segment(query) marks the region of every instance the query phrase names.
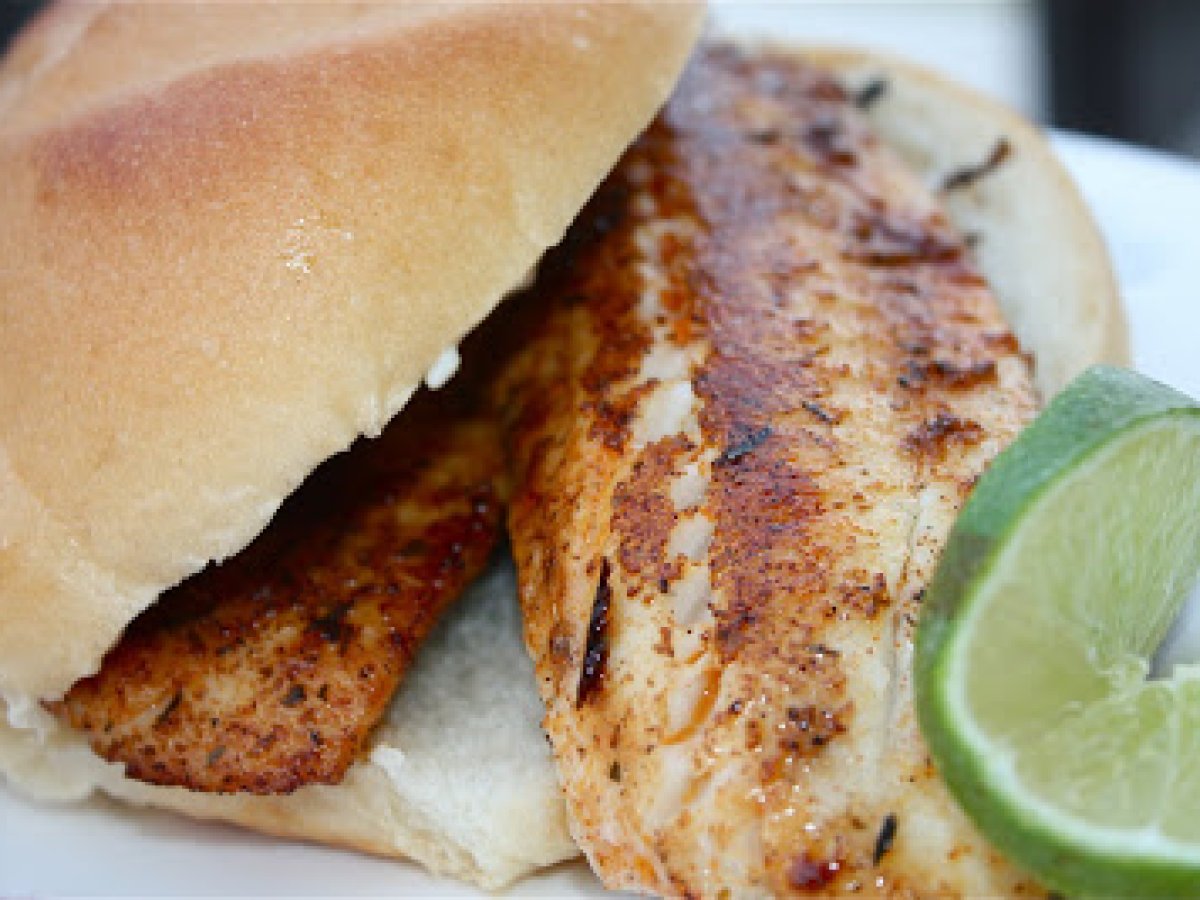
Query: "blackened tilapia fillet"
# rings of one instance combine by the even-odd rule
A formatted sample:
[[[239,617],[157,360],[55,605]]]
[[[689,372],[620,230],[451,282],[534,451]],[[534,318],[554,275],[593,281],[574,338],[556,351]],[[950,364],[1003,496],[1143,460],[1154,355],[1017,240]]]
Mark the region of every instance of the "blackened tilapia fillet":
[[[1029,367],[964,243],[927,192],[871,134],[835,80],[793,58],[716,47],[699,55],[666,110],[608,180],[528,298],[529,344],[502,382],[518,468],[510,526],[530,647],[548,710],[546,719],[578,840],[607,885],[679,896],[723,897],[863,891],[892,896],[975,896],[1038,891],[989,848],[952,801],[935,774],[914,718],[910,669],[914,626],[924,586],[956,512],[984,466],[1036,411]]]
[[[338,783],[363,749],[421,643],[444,609],[484,567],[500,531],[504,460],[491,418],[478,402],[478,384],[461,377],[440,392],[420,394],[377,440],[365,440],[323,466],[287,501],[264,533],[235,557],[207,569],[168,592],[132,624],[95,675],[76,684],[56,709],[107,760],[123,763],[129,778],[214,792],[286,793],[308,783]]]

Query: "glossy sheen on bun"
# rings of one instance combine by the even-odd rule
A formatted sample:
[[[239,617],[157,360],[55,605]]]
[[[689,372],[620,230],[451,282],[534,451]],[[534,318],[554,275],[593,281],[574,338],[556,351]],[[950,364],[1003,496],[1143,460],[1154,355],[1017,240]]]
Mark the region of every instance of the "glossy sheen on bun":
[[[377,433],[406,400],[433,364],[527,274],[668,94],[701,25],[696,5],[648,3],[296,4],[284,16],[267,4],[80,4],[55,7],[18,41],[0,67],[0,305],[0,690],[15,717],[35,698],[52,698],[95,668],[125,625],[166,587],[247,544],[312,468],[360,435]]]

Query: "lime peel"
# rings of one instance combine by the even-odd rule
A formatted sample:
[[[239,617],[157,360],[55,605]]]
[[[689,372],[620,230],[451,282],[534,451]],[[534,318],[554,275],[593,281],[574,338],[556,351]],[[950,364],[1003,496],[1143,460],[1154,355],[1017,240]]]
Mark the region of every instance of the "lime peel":
[[[1163,832],[1161,824],[1169,815],[1181,779],[1200,797],[1200,737],[1185,739],[1181,729],[1194,722],[1200,733],[1200,666],[1177,666],[1169,680],[1145,682],[1150,657],[1188,595],[1200,555],[1200,405],[1180,393],[1133,373],[1097,366],[1070,385],[987,471],[959,517],[929,589],[917,637],[916,684],[919,719],[939,770],[961,804],[997,846],[1057,889],[1093,895],[1194,895],[1200,885],[1200,826],[1184,839]],[[1093,789],[1107,774],[1112,780],[1097,799]],[[1120,818],[1147,819],[1148,809],[1162,814],[1138,825]]]

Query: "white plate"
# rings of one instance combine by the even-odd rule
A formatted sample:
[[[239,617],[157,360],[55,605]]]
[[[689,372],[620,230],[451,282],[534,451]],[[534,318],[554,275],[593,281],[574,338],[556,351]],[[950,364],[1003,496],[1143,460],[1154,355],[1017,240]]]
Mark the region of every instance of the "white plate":
[[[414,866],[331,849],[282,841],[219,825],[197,823],[163,813],[130,810],[99,800],[80,806],[57,808],[30,805],[0,784],[0,896],[40,895],[169,896],[480,896],[464,885],[432,878]],[[1129,311],[1136,364],[1142,371],[1200,396],[1200,245],[1194,223],[1195,210],[1200,209],[1200,166],[1163,155],[1094,139],[1058,134],[1055,141],[1095,211],[1110,246]],[[510,893],[521,896],[589,896],[600,892],[599,885],[581,863],[565,865],[523,882]]]

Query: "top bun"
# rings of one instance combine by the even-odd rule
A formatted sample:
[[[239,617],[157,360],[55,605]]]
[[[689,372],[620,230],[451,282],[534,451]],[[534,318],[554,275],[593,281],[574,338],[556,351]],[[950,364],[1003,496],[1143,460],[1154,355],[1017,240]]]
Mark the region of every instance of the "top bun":
[[[124,626],[165,588],[245,546],[310,470],[363,434],[379,433],[439,359],[525,277],[668,95],[700,30],[702,11],[696,4],[646,3],[299,4],[282,13],[270,5],[62,5],[39,17],[0,64],[0,324],[0,690],[15,724],[35,698],[54,698],[95,669]]]

